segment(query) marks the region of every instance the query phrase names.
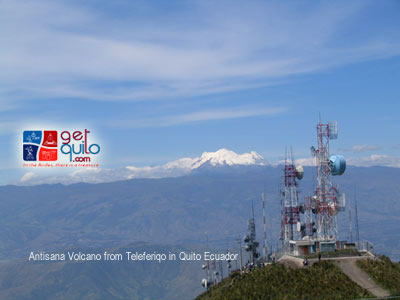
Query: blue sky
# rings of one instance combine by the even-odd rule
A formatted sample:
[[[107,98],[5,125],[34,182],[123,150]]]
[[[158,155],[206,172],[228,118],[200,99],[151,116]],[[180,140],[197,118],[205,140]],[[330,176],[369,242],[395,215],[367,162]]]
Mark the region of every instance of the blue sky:
[[[253,1],[245,4],[240,1],[14,1],[2,0],[0,7],[0,142],[3,160],[0,164],[0,184],[13,182],[26,172],[12,159],[21,128],[29,128],[34,124],[90,127],[102,141],[105,155],[101,165],[105,168],[116,168],[129,165],[139,166],[156,165],[187,156],[194,157],[205,151],[214,151],[223,147],[241,153],[253,150],[261,154],[267,161],[276,162],[281,158],[286,146],[293,146],[295,157],[308,158],[310,146],[316,143],[315,128],[320,112],[324,121],[337,120],[339,124],[339,140],[332,142],[332,149],[345,155],[351,163],[359,165],[386,165],[400,167],[400,3],[396,1],[301,1],[280,3],[276,1]]]

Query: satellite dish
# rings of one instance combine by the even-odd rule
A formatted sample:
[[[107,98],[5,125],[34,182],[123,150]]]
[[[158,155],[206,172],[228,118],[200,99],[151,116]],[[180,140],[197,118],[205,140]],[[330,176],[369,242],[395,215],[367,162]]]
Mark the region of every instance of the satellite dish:
[[[300,180],[302,179],[304,174],[304,170],[302,166],[297,166],[296,169],[296,177]]]
[[[202,286],[206,288],[207,288],[212,285],[212,282],[207,280],[208,279],[203,278],[205,279],[202,279]]]
[[[332,155],[329,157],[329,161],[331,170],[331,174],[334,176],[338,175],[342,175],[345,171],[346,167],[346,162],[343,156],[339,155]]]
[[[314,146],[312,146],[311,149],[311,156],[314,157],[316,156],[316,150]]]

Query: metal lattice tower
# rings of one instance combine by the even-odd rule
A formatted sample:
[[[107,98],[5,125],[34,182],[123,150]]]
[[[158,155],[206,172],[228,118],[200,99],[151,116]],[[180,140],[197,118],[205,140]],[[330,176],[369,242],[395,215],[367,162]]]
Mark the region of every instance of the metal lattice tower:
[[[331,166],[329,144],[329,140],[337,138],[337,122],[331,122],[328,124],[322,124],[321,120],[317,126],[317,134],[318,148],[316,149],[312,146],[312,154],[316,157],[317,173],[317,187],[315,191],[315,194],[311,199],[315,201],[318,209],[317,220],[317,237],[319,241],[336,241],[338,236],[337,222],[336,218],[337,212],[344,207],[344,194],[339,197],[338,189],[330,182]]]
[[[294,164],[292,155],[289,160],[287,154],[286,155],[284,169],[283,181],[281,193],[281,212],[282,216],[281,223],[281,233],[282,247],[285,251],[289,251],[289,240],[296,240],[300,239],[300,234],[296,227],[300,220],[298,200],[297,182],[296,180],[297,172]]]
[[[244,242],[246,243],[245,250],[250,253],[249,254],[249,261],[252,265],[256,265],[259,254],[257,249],[259,245],[259,244],[256,239],[256,231],[254,215],[254,211],[253,202],[252,203],[252,216],[248,221],[248,233],[244,238]]]
[[[302,237],[306,236],[311,237],[313,237],[315,232],[316,232],[315,225],[315,221],[314,216],[317,212],[318,211],[313,197],[304,197],[303,203],[300,207],[300,212],[304,212],[303,221],[301,227],[301,233]]]

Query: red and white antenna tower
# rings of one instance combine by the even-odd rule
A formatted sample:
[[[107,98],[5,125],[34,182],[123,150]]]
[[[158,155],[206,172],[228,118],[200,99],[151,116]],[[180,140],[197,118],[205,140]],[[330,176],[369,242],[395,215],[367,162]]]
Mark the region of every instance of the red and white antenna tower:
[[[330,175],[342,175],[344,172],[346,167],[346,163],[343,157],[339,155],[330,155],[329,145],[329,141],[337,138],[337,122],[335,121],[328,124],[324,124],[320,121],[317,127],[317,134],[318,148],[311,147],[312,155],[316,158],[317,172],[317,182],[318,184],[314,196],[310,198],[315,204],[318,209],[317,216],[317,239],[320,241],[336,241],[338,236],[337,222],[336,217],[339,210],[344,210],[345,204],[345,199],[344,194],[339,195],[338,188],[331,183],[330,179]]]
[[[300,240],[300,232],[299,228],[300,224],[300,208],[298,202],[297,179],[301,179],[303,175],[303,171],[302,167],[296,169],[293,160],[293,156],[291,152],[290,159],[288,159],[287,150],[286,152],[285,163],[283,171],[284,172],[283,179],[283,190],[281,190],[281,211],[282,215],[281,226],[281,233],[282,247],[285,252],[290,252],[290,240]]]

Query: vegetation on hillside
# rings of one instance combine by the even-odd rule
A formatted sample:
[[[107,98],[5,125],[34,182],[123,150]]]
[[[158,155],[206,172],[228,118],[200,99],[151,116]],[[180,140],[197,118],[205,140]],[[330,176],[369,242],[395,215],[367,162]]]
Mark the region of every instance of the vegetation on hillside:
[[[394,295],[400,295],[400,263],[393,263],[388,257],[384,256],[380,256],[379,259],[374,260],[370,259],[366,260],[358,260],[357,265],[371,276],[371,278],[384,288],[390,291]]]
[[[323,300],[340,299],[340,300],[370,297],[371,293],[360,287],[346,276],[340,269],[330,262],[326,261],[322,261],[307,268],[293,269],[280,264],[275,264],[260,268],[246,274],[233,273],[219,284],[209,290],[195,299],[198,300],[262,300],[301,300]]]

